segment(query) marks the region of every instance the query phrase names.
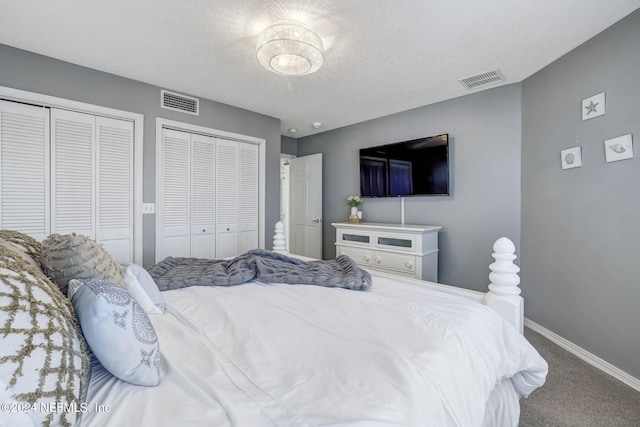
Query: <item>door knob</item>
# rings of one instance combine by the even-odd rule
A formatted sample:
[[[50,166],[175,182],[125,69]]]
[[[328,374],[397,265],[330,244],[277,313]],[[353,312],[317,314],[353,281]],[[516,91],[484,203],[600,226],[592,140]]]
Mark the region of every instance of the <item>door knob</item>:
[[[313,220],[312,221],[312,222],[317,224],[322,222],[322,219],[318,218],[317,218]]]

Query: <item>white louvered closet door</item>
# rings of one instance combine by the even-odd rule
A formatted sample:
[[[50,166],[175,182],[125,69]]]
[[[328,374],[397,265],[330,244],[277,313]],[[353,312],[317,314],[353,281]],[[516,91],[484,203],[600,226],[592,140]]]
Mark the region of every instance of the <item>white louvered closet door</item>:
[[[49,112],[47,108],[31,106],[0,100],[0,228],[19,231],[29,235],[40,241],[50,234],[49,191],[49,128]]]
[[[191,180],[190,217],[191,234],[190,245],[191,249],[190,256],[200,258],[215,258],[215,171],[215,141],[213,137],[196,134],[191,134]]]
[[[51,207],[52,211],[51,226],[51,233],[67,234],[72,232],[85,235],[95,239],[96,232],[95,209],[96,204],[95,193],[95,116],[65,110],[51,109],[51,180],[52,190]]]
[[[239,253],[243,253],[249,250],[257,248],[259,240],[258,231],[258,175],[259,171],[258,152],[258,146],[254,144],[244,143],[239,143],[239,168],[238,172],[239,176],[239,245],[238,249]]]
[[[168,129],[164,129],[161,141],[162,146],[159,151],[161,172],[160,177],[160,198],[159,202],[160,216],[159,238],[160,242],[156,259],[161,260],[168,256],[181,257],[190,257],[190,160],[190,134],[183,132]]]
[[[156,259],[159,261],[168,256],[181,257],[216,258],[232,257],[251,249],[257,248],[259,243],[258,217],[259,207],[259,149],[257,145],[163,128],[158,160],[158,224],[159,234],[156,247]]]
[[[96,239],[114,258],[118,263],[133,262],[133,240],[134,236],[133,223],[134,191],[133,185],[134,179],[133,122],[102,117],[96,117],[97,139],[97,192],[96,197],[98,201],[96,222],[97,221]]]
[[[53,233],[65,234],[74,232],[98,240],[119,262],[133,262],[134,191],[133,186],[133,122],[106,118],[64,110],[26,105],[0,100],[0,227],[21,231],[41,241]]]
[[[238,159],[239,151],[238,142],[220,139],[216,139],[216,199],[217,203],[216,212],[216,257],[221,258],[238,255],[239,190],[238,169]]]

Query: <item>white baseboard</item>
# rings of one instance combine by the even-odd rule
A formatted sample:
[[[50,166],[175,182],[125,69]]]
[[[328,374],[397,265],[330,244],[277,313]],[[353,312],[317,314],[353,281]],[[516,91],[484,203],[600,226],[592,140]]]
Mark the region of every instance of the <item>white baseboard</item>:
[[[640,380],[632,376],[593,354],[529,319],[525,318],[524,322],[525,326],[538,333],[579,358],[591,365],[610,375],[638,391],[640,391]]]

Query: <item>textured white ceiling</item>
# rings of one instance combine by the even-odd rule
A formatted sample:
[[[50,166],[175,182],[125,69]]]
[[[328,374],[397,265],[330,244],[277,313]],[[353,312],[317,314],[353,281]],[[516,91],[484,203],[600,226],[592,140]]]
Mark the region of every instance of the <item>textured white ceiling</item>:
[[[0,0],[0,43],[160,86],[168,89],[233,105],[281,119],[283,135],[300,137],[471,93],[456,80],[477,73],[499,68],[506,77],[505,85],[521,81],[640,7],[640,0],[285,0],[46,0]],[[285,18],[303,21],[322,37],[326,51],[324,66],[315,75],[288,77],[268,72],[254,58],[257,35],[272,22]],[[324,123],[319,130],[310,125],[317,121]],[[299,129],[294,136],[286,131],[291,127]]]

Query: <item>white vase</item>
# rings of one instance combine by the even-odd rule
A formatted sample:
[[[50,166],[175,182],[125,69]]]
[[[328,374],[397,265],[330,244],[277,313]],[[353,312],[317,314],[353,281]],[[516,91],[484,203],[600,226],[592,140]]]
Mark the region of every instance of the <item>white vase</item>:
[[[358,209],[357,207],[351,207],[350,215],[348,219],[348,222],[351,223],[358,223],[360,222],[357,215]]]

